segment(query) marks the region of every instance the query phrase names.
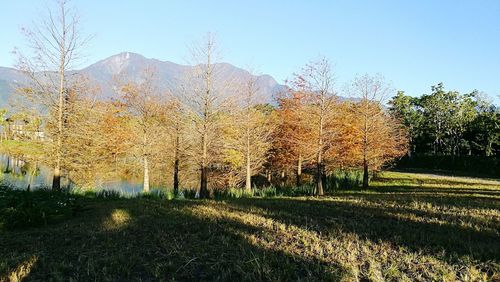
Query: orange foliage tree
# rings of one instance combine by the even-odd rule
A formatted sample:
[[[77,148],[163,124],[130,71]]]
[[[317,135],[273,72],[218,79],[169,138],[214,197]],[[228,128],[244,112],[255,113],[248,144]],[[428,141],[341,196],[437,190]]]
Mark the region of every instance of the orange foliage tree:
[[[407,136],[400,123],[392,118],[382,106],[382,102],[391,90],[389,86],[384,81],[382,77],[376,76],[365,75],[356,78],[352,84],[351,89],[352,93],[359,98],[359,102],[352,104],[352,110],[351,115],[356,118],[350,121],[353,125],[354,134],[353,160],[362,166],[363,170],[363,188],[369,187],[369,170],[378,170],[385,164],[393,160],[406,154],[408,146],[408,141]]]
[[[315,155],[312,149],[311,136],[311,132],[305,110],[306,104],[306,97],[305,93],[289,89],[278,96],[278,107],[276,111],[277,123],[273,136],[273,148],[272,163],[273,169],[283,172],[290,170],[295,170],[296,182],[297,187],[301,185],[302,171],[304,162],[309,160]]]

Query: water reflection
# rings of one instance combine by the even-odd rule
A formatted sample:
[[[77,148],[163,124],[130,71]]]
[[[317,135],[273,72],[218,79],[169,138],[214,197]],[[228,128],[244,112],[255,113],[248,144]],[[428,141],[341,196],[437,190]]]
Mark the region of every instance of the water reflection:
[[[51,186],[52,176],[51,170],[46,167],[42,166],[35,162],[31,163],[25,161],[21,159],[3,154],[0,154],[0,181],[10,186],[22,189],[26,189],[28,188],[35,189],[43,187]]]
[[[0,182],[19,189],[35,189],[51,187],[53,173],[52,169],[42,164],[35,162],[29,162],[22,159],[4,154],[0,154]],[[95,190],[111,190],[118,191],[127,195],[132,195],[142,192],[143,188],[142,182],[139,180],[134,180],[116,179],[112,180],[106,179],[97,179],[95,185]],[[64,187],[77,188],[70,180],[62,178],[62,184]]]

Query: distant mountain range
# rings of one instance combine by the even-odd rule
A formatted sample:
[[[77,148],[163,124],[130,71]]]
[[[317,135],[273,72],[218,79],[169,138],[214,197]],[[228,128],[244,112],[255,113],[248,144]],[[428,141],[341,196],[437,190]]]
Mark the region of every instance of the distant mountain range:
[[[76,70],[71,72],[85,74],[101,88],[102,93],[105,98],[113,95],[113,89],[116,84],[115,77],[125,76],[132,79],[138,79],[146,68],[153,68],[157,74],[158,86],[162,89],[175,89],[182,82],[184,77],[192,70],[193,66],[183,65],[177,64],[172,62],[146,58],[139,54],[128,52],[123,52],[100,61],[80,70]],[[11,95],[14,95],[16,85],[21,85],[26,82],[26,77],[16,69],[4,67],[0,67],[0,107],[7,104]],[[272,102],[275,94],[285,87],[280,84],[270,75],[260,75],[258,76],[252,76],[257,80],[257,85],[264,102]],[[216,65],[220,76],[227,77],[231,77],[233,81],[242,82],[247,80],[252,77],[251,73],[228,63],[221,63]]]

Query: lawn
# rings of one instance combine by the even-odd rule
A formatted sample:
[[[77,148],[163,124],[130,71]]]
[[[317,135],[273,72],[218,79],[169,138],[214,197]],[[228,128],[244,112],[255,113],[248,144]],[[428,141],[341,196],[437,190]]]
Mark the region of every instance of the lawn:
[[[256,198],[217,200],[164,200],[140,198],[120,199],[78,198],[80,208],[77,213],[44,226],[20,229],[4,228],[0,232],[0,280],[71,280],[85,281],[96,280],[208,280],[245,281],[272,280],[291,281],[295,280],[372,281],[475,281],[500,280],[500,182],[493,180],[393,172],[386,172],[373,181],[370,190],[339,191],[326,197]]]
[[[43,151],[43,144],[39,142],[18,141],[16,140],[4,140],[0,142],[0,153],[7,154],[13,156],[19,156],[19,155],[30,158],[41,158]]]

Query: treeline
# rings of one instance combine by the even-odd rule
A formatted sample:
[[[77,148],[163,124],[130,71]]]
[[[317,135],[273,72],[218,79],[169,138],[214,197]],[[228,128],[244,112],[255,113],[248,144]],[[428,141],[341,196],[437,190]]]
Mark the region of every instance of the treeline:
[[[48,112],[43,118],[46,150],[44,161],[82,186],[95,186],[95,180],[119,176],[129,178],[142,177],[144,191],[149,191],[150,186],[169,186],[176,192],[182,187],[198,187],[200,197],[210,197],[211,190],[239,187],[249,190],[257,183],[284,185],[310,183],[315,184],[317,196],[324,193],[325,179],[338,169],[360,169],[364,170],[363,185],[368,186],[369,172],[378,170],[393,159],[405,154],[407,146],[406,133],[400,124],[386,112],[380,99],[390,93],[390,89],[381,77],[365,75],[355,78],[348,91],[357,100],[340,100],[336,94],[334,86],[334,74],[329,62],[323,58],[308,64],[294,75],[284,91],[277,93],[276,105],[264,104],[254,76],[246,81],[236,81],[232,78],[219,75],[214,55],[216,44],[211,36],[192,55],[199,60],[181,88],[161,92],[154,69],[146,69],[140,79],[118,78],[115,96],[112,100],[97,99],[99,93],[86,78],[75,75],[65,81],[65,90],[57,93],[45,91],[53,80],[31,75],[34,84],[19,89],[23,96]],[[58,94],[62,92],[62,109],[57,102]]]
[[[441,156],[497,156],[500,149],[500,110],[477,91],[465,94],[454,91],[445,91],[442,83],[432,87],[432,93],[423,95],[419,97],[412,97],[400,92],[389,101],[391,114],[402,122],[408,131],[410,144],[409,157],[413,154]]]
[[[203,42],[191,50],[193,68],[178,84],[182,86],[164,92],[158,84],[158,75],[154,69],[145,69],[140,79],[133,79],[124,75],[115,77],[112,87],[116,93],[112,100],[99,99],[100,91],[89,79],[70,71],[89,39],[79,33],[78,18],[64,1],[60,1],[57,12],[51,13],[33,32],[25,31],[32,56],[26,56],[18,52],[19,63],[18,68],[26,74],[30,83],[19,88],[20,105],[29,105],[42,116],[45,153],[44,162],[54,168],[53,189],[60,189],[62,175],[82,186],[94,186],[97,180],[119,176],[128,178],[142,177],[144,191],[149,191],[151,185],[173,187],[175,193],[182,187],[199,187],[199,197],[209,197],[210,190],[240,187],[250,190],[259,176],[269,183],[300,185],[305,181],[315,184],[315,194],[323,195],[326,177],[336,169],[360,168],[364,171],[363,186],[368,187],[369,171],[379,170],[383,165],[404,154],[407,146],[406,134],[400,124],[385,111],[380,101],[391,91],[382,78],[368,75],[355,78],[348,92],[357,97],[356,101],[339,101],[334,84],[334,73],[328,61],[323,58],[306,65],[288,82],[285,90],[277,94],[276,105],[263,104],[255,78],[245,81],[221,74],[216,40],[209,34]],[[303,177],[303,171],[312,177]]]
[[[177,85],[182,85],[174,89],[162,90],[158,82],[158,75],[154,69],[145,69],[138,80],[122,75],[114,78],[115,96],[110,100],[100,99],[100,90],[87,78],[71,72],[71,66],[76,62],[89,39],[79,33],[78,19],[67,6],[65,1],[60,1],[59,13],[52,14],[32,32],[26,32],[32,57],[18,51],[19,67],[29,78],[30,84],[19,88],[19,97],[42,117],[41,129],[44,137],[45,153],[44,162],[54,168],[53,189],[59,189],[61,175],[67,176],[81,186],[95,186],[96,180],[117,177],[142,177],[145,192],[152,186],[170,186],[176,191],[181,187],[198,187],[200,197],[208,197],[212,190],[239,187],[249,190],[257,183],[277,184],[281,185],[311,183],[315,185],[317,195],[323,195],[326,178],[337,170],[359,169],[363,171],[363,186],[368,187],[370,171],[377,171],[404,155],[496,155],[499,147],[498,109],[480,97],[478,92],[466,94],[445,90],[442,84],[432,87],[432,93],[415,99],[400,92],[390,100],[388,110],[384,105],[385,99],[393,95],[391,89],[381,76],[360,75],[350,83],[345,92],[339,93],[334,83],[334,72],[327,59],[321,58],[306,65],[295,73],[284,90],[277,94],[273,105],[264,103],[256,81],[252,78],[245,81],[221,74],[216,40],[209,34],[201,44],[190,50],[193,68]],[[355,99],[339,99],[338,93]]]

